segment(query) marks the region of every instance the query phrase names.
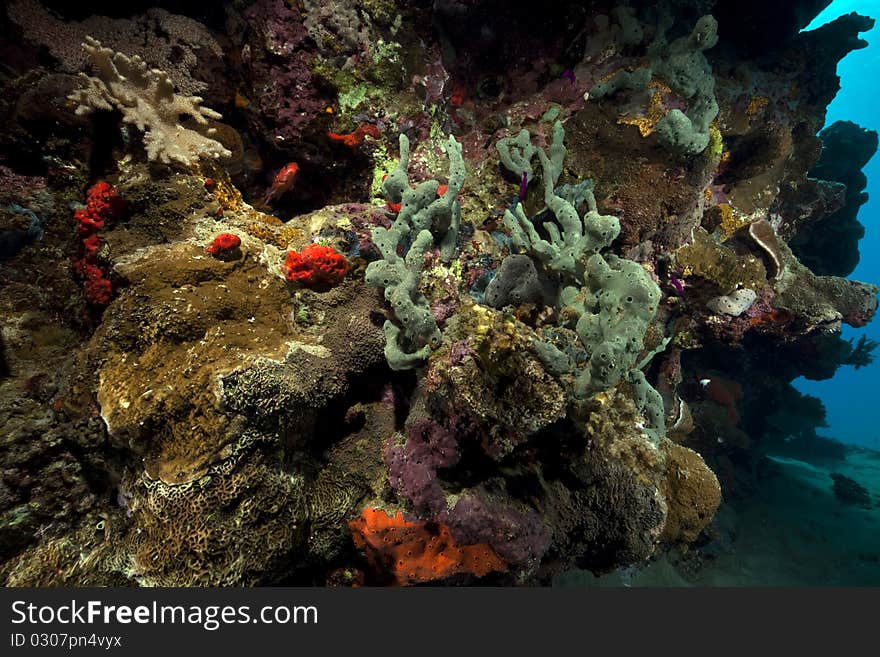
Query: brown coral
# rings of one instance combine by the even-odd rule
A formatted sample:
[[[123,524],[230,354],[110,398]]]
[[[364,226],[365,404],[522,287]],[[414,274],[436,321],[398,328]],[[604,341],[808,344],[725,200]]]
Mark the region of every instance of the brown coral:
[[[290,572],[298,557],[305,554],[308,508],[302,486],[280,468],[271,443],[264,446],[253,440],[244,440],[227,460],[209,469],[199,480],[180,485],[170,485],[143,475],[133,482],[130,492],[133,527],[117,552],[117,560],[121,559],[136,581],[143,585],[176,586],[250,586],[271,583]]]
[[[668,442],[664,445],[666,453],[666,474],[660,486],[667,504],[667,516],[662,539],[669,542],[692,543],[711,521],[721,501],[721,489],[717,478],[696,452],[683,446]]]
[[[719,294],[726,295],[741,287],[757,290],[763,288],[767,278],[766,270],[762,262],[753,255],[740,255],[731,249],[714,241],[701,227],[694,231],[694,242],[680,248],[676,253],[676,262],[684,271],[685,276],[698,276],[713,284]]]
[[[241,428],[221,406],[217,377],[247,363],[256,355],[280,357],[287,351],[292,328],[284,310],[290,298],[282,280],[270,274],[251,256],[227,263],[205,255],[199,246],[182,243],[159,248],[139,259],[116,268],[129,284],[106,312],[105,320],[89,346],[99,373],[98,397],[102,415],[114,440],[143,453],[146,468],[152,476],[168,483],[182,483],[199,477],[210,464],[224,457],[224,447],[234,442]]]

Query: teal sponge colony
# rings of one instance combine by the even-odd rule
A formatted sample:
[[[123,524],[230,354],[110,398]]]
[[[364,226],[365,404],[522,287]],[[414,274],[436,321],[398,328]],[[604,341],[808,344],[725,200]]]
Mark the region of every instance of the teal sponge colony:
[[[521,204],[506,212],[504,222],[510,233],[513,248],[527,253],[547,273],[566,283],[558,295],[561,329],[548,331],[533,340],[532,349],[550,373],[573,378],[573,397],[583,400],[592,393],[613,388],[623,379],[633,384],[636,404],[647,420],[646,433],[656,438],[666,433],[662,399],[646,380],[641,370],[653,357],[654,351],[638,363],[638,357],[645,348],[644,337],[657,312],[661,291],[647,271],[637,262],[602,253],[620,233],[618,218],[600,215],[591,184],[554,188],[562,171],[564,129],[556,122],[549,158],[544,150],[531,144],[527,130],[523,131],[514,139],[503,140],[497,145],[502,164],[516,174],[532,175],[531,159],[537,156],[542,168],[545,204],[556,220],[542,224],[550,239],[542,238],[531,219],[526,216]],[[535,276],[534,271],[510,261],[523,255],[512,254],[502,263],[499,276],[516,269],[523,281],[505,281],[504,287],[524,286]],[[583,205],[587,206],[583,218],[576,208]],[[515,300],[519,297],[498,294],[499,298]]]
[[[401,158],[396,168],[386,177],[381,189],[391,203],[401,203],[401,208],[392,228],[396,227],[402,236],[427,230],[440,238],[441,261],[449,262],[455,255],[460,224],[461,209],[457,197],[464,183],[465,167],[460,143],[451,135],[445,145],[450,162],[447,189],[444,194],[438,195],[439,182],[435,180],[425,181],[411,190],[406,172],[410,156],[409,139],[402,133],[399,138]]]
[[[555,187],[561,174],[563,161],[566,151],[563,144],[564,132],[561,122],[556,121],[554,129],[549,158],[543,149],[533,146],[527,130],[521,131],[515,140],[502,138],[497,146],[503,165],[515,174],[532,175],[531,158],[537,155],[542,167],[545,204],[555,217],[559,225],[549,222],[543,225],[550,237],[549,241],[541,238],[533,223],[525,214],[521,204],[505,212],[504,224],[510,232],[514,247],[528,252],[548,269],[576,278],[583,273],[578,264],[585,254],[597,253],[610,245],[621,231],[617,217],[599,215],[592,189],[584,188],[581,192],[589,208],[582,220],[573,204],[566,197],[556,194]]]
[[[564,315],[577,318],[574,327],[579,339],[590,355],[589,367],[582,370],[577,376],[576,395],[583,396],[590,392],[611,388],[635,366],[638,356],[644,347],[643,338],[656,313],[661,291],[639,263],[609,255],[595,254],[588,259],[586,282],[580,289],[569,287],[563,290],[561,297]]]
[[[687,112],[672,108],[657,124],[656,131],[659,141],[670,150],[683,155],[695,155],[705,150],[710,141],[709,127],[719,111],[715,96],[715,81],[710,65],[703,52],[714,47],[718,41],[717,22],[711,15],[705,15],[698,20],[690,35],[677,39],[670,44],[666,40],[667,24],[660,24],[657,36],[648,49],[649,65],[631,72],[622,70],[609,80],[594,86],[589,93],[590,98],[600,98],[625,90],[640,90],[646,88],[655,74],[663,79],[673,91],[688,102]]]
[[[456,198],[464,182],[465,170],[460,144],[451,135],[445,145],[450,161],[449,181],[445,195],[438,195],[439,182],[435,180],[426,181],[411,190],[406,172],[410,154],[408,138],[402,133],[399,138],[401,158],[397,167],[388,175],[383,184],[383,192],[392,203],[402,203],[397,218],[389,228],[379,227],[372,230],[372,239],[383,259],[368,264],[366,271],[367,284],[384,289],[384,295],[401,327],[388,320],[384,326],[386,342],[385,355],[390,367],[396,371],[415,368],[430,356],[431,350],[440,344],[442,337],[427,299],[419,290],[426,253],[434,246],[435,236],[440,236],[440,258],[446,263],[455,256],[460,222],[460,206]],[[406,245],[415,234],[404,258],[397,254],[399,245]]]

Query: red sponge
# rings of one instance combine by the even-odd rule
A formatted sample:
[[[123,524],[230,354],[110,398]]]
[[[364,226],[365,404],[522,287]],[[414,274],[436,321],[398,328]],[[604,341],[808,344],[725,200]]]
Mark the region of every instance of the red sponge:
[[[286,261],[284,266],[287,280],[297,282],[307,287],[318,286],[333,286],[342,281],[349,270],[349,264],[345,257],[337,252],[333,248],[316,244],[309,244],[300,252],[292,251],[288,252]]]

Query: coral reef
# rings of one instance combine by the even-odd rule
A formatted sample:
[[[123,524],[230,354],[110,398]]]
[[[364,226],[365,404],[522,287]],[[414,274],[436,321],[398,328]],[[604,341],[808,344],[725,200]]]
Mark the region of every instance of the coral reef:
[[[876,135],[845,122],[820,130],[838,84],[836,66],[874,22],[853,13],[814,31],[799,32],[821,4],[692,2],[549,4],[540,11],[494,0],[433,2],[272,0],[136,12],[122,19],[18,0],[7,5],[0,50],[9,55],[0,89],[0,444],[0,580],[9,586],[478,585],[546,584],[575,567],[603,574],[674,558],[682,569],[710,560],[720,521],[766,482],[768,450],[793,454],[810,448],[840,459],[840,449],[817,434],[825,419],[820,401],[797,394],[790,382],[871,364],[875,342],[840,338],[840,326],[865,327],[877,313],[877,286],[846,278],[857,263],[865,164],[876,149]],[[829,488],[845,504],[868,507],[870,494],[840,471]]]
[[[718,23],[712,15],[705,15],[698,20],[689,36],[677,39],[671,43],[667,42],[666,33],[673,22],[672,16],[664,16],[653,41],[648,47],[649,67],[637,69],[633,72],[621,71],[608,80],[595,85],[589,92],[591,98],[601,98],[623,89],[637,91],[645,89],[656,75],[688,104],[687,114],[678,108],[672,108],[653,127],[661,143],[672,151],[687,155],[695,155],[706,149],[710,142],[710,124],[717,116],[719,108],[714,95],[715,83],[711,68],[703,52],[714,47],[718,41]],[[623,20],[624,43],[632,42],[637,33],[632,26],[634,19],[624,12],[618,12],[618,18]]]
[[[385,322],[386,356],[392,370],[411,369],[429,356],[432,348],[439,344],[440,332],[426,298],[418,292],[426,253],[433,245],[436,233],[441,236],[439,257],[447,262],[455,255],[460,221],[460,207],[456,199],[464,181],[464,167],[460,144],[451,136],[445,145],[450,159],[449,183],[441,195],[438,182],[433,180],[424,182],[414,189],[410,189],[407,177],[409,157],[409,140],[402,133],[399,140],[401,157],[398,165],[383,182],[383,190],[390,202],[401,204],[397,217],[389,228],[379,227],[372,230],[372,240],[382,255],[382,259],[369,264],[364,277],[369,284],[383,288],[396,317],[403,325],[403,331],[389,320]],[[404,257],[398,256],[398,245],[412,234],[416,235]]]
[[[247,119],[255,126],[255,133],[266,138],[278,147],[289,148],[297,143],[333,101],[332,95],[316,83],[314,71],[316,52],[310,41],[299,9],[284,0],[257,0],[243,12],[242,21],[250,28],[248,40],[242,47],[243,80],[240,105],[245,105]]]

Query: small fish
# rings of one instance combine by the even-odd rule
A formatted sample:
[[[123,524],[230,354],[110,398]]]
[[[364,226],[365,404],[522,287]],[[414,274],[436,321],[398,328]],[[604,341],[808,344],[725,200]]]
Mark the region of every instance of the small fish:
[[[571,84],[576,84],[576,76],[574,72],[571,68],[567,68],[562,72],[561,77],[569,80]]]
[[[453,84],[452,93],[449,100],[450,104],[453,108],[458,108],[462,106],[465,100],[465,88],[457,82]]]
[[[278,198],[290,190],[294,185],[298,175],[299,167],[297,163],[292,162],[284,166],[277,174],[274,179],[272,184],[267,192],[265,199],[266,204]]]
[[[526,197],[527,193],[528,185],[528,175],[527,171],[523,171],[521,183],[519,193],[519,197],[520,201],[524,201]]]

